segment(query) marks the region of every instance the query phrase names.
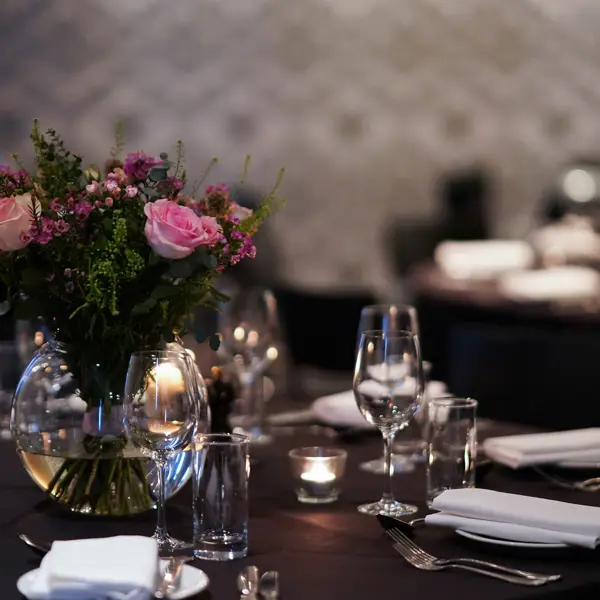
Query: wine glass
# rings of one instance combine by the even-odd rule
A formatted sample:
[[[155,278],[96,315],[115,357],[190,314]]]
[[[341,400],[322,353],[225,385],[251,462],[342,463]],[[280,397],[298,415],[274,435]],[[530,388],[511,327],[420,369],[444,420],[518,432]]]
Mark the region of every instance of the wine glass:
[[[392,479],[394,471],[394,465],[392,461],[392,447],[396,433],[412,419],[419,408],[423,393],[423,370],[418,338],[412,331],[374,330],[363,332],[359,345],[353,384],[353,388],[358,407],[366,420],[380,429],[384,440],[384,452],[386,477],[386,488],[380,501],[358,506],[359,512],[371,515],[379,514],[396,517],[412,514],[417,511],[417,507],[395,501],[392,490]]]
[[[157,541],[160,555],[166,557],[192,546],[188,543],[172,538],[167,532],[165,510],[165,496],[168,459],[175,453],[183,450],[192,442],[201,413],[201,388],[198,384],[190,356],[184,351],[161,351],[157,350],[132,353],[127,374],[124,401],[124,426],[133,444],[150,456],[156,464],[158,477],[157,524],[153,538]]]
[[[361,311],[357,334],[357,350],[363,332],[372,330],[393,331],[401,330],[411,332],[418,336],[419,332],[417,312],[414,306],[401,304],[379,304],[365,306]],[[395,472],[409,472],[415,469],[410,455],[414,453],[416,449],[403,447],[407,454],[395,452],[392,456]],[[363,462],[359,465],[359,469],[375,474],[382,475],[386,473],[385,461],[383,456],[378,458]]]
[[[261,288],[248,288],[240,291],[225,305],[219,320],[219,330],[222,342],[221,347],[233,365],[242,389],[242,413],[239,426],[233,430],[247,436],[251,443],[265,444],[273,440],[267,430],[264,391],[264,374],[277,358],[279,354],[278,346],[280,338],[276,299],[271,291]]]

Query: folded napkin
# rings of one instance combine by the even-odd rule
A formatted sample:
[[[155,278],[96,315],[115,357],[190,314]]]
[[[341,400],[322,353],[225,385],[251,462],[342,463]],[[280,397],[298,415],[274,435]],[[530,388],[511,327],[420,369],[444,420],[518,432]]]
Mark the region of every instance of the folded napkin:
[[[30,590],[30,598],[37,600],[146,600],[154,595],[159,571],[158,548],[155,539],[139,536],[119,536],[117,537],[54,542],[50,552],[44,557]]]
[[[425,519],[427,524],[445,526],[453,528],[514,541],[556,543],[595,548],[600,540],[600,508],[504,493],[483,489],[458,489],[444,491],[432,502],[432,508],[443,512],[429,515]]]
[[[467,280],[472,279],[492,279],[504,273],[530,268],[534,264],[535,256],[533,249],[527,242],[515,240],[484,240],[480,241],[445,241],[436,246],[434,258],[437,265],[448,277]]]
[[[483,442],[483,449],[486,455],[493,460],[513,468],[541,464],[550,464],[565,461],[600,461],[600,428],[588,428],[578,430],[509,436],[489,438]]]
[[[367,422],[358,408],[353,390],[347,391],[321,397],[314,401],[311,408],[312,413],[316,419],[325,423],[338,426],[370,429],[375,427]],[[444,395],[447,390],[446,385],[442,382],[436,381],[432,381],[427,384],[425,391],[425,398],[428,400],[434,397]],[[377,395],[376,390],[367,388],[362,391],[368,395]],[[376,382],[367,380],[363,384],[376,386],[380,385]],[[387,387],[385,393],[389,393]]]

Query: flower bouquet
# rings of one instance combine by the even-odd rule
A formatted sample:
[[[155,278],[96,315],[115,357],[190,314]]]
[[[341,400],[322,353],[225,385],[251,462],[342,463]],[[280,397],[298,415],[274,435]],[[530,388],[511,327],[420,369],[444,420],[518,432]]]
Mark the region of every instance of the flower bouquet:
[[[207,174],[186,194],[187,177],[183,165],[183,145],[178,143],[174,161],[165,154],[155,157],[138,152],[121,157],[123,145],[120,131],[106,168],[82,167],[82,158],[70,153],[54,130],[42,135],[36,121],[31,135],[37,167],[28,173],[14,156],[18,170],[0,166],[0,277],[9,291],[0,311],[13,310],[16,318],[41,318],[53,338],[49,356],[43,348],[23,376],[13,404],[12,429],[26,467],[50,496],[72,509],[95,514],[131,514],[153,506],[143,457],[132,455],[121,428],[120,405],[129,358],[132,352],[178,341],[185,332],[197,306],[215,307],[225,299],[214,287],[219,275],[227,268],[257,253],[251,238],[264,218],[278,206],[277,184],[253,212],[232,202],[226,185],[209,186],[199,191]],[[49,474],[40,477],[40,456],[55,460]],[[39,381],[40,373],[50,373],[51,382]],[[208,339],[212,348],[218,347],[218,337]],[[28,390],[28,383],[37,378],[34,391]],[[40,400],[40,384],[45,385],[44,400]],[[62,370],[73,375],[65,384]]]

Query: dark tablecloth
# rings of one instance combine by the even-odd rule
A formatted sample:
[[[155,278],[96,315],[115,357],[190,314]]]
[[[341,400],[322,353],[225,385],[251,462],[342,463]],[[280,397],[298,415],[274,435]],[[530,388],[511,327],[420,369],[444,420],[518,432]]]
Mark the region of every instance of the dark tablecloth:
[[[418,571],[408,565],[396,554],[374,518],[356,512],[357,503],[379,499],[383,478],[361,472],[357,465],[363,460],[379,456],[381,443],[377,436],[349,443],[290,431],[288,435],[277,438],[276,443],[255,453],[251,480],[250,555],[244,560],[227,563],[193,562],[210,577],[209,591],[197,596],[198,600],[224,600],[238,598],[234,579],[242,566],[255,563],[261,570],[279,570],[283,600],[346,600],[451,599],[482,598],[489,600],[511,600],[530,598],[597,598],[600,594],[600,553],[582,550],[540,551],[535,554],[473,544],[444,529],[421,528],[416,540],[429,551],[443,557],[468,556],[500,561],[512,566],[549,573],[562,573],[564,581],[539,588],[528,588],[456,571],[429,573]],[[0,444],[0,587],[3,600],[22,598],[14,585],[18,577],[39,564],[39,559],[17,539],[18,531],[49,540],[134,533],[152,534],[155,514],[124,520],[77,518],[56,509],[33,484],[21,466],[12,443]],[[286,455],[290,448],[316,444],[346,446],[349,457],[342,498],[335,504],[319,507],[298,504],[293,494]],[[479,484],[484,487],[587,504],[600,504],[600,495],[558,490],[527,472],[519,474],[495,466]],[[169,503],[168,518],[172,533],[189,539],[191,532],[191,494],[189,485]],[[424,474],[421,468],[412,473],[395,476],[397,498],[423,506]]]

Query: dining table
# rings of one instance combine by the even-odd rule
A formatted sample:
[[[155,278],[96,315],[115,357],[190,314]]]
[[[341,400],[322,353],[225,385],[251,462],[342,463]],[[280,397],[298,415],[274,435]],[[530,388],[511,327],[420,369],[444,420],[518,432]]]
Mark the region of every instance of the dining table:
[[[235,577],[245,565],[256,565],[261,571],[278,570],[282,600],[370,600],[467,599],[506,600],[600,597],[600,551],[573,548],[532,550],[485,544],[465,539],[450,529],[425,526],[415,528],[414,541],[436,557],[467,557],[483,559],[521,569],[563,576],[560,581],[539,587],[525,587],[458,570],[423,572],[409,565],[395,551],[376,518],[358,513],[358,504],[379,499],[384,486],[384,477],[359,470],[360,463],[382,454],[382,438],[373,431],[346,432],[325,427],[309,425],[274,429],[274,443],[252,448],[251,459],[248,557],[228,563],[196,560],[191,563],[205,572],[210,580],[207,590],[193,597],[199,600],[225,600],[239,598]],[[22,466],[13,442],[0,443],[0,587],[3,600],[22,599],[15,585],[18,577],[39,565],[40,558],[18,538],[19,532],[46,541],[130,534],[152,535],[155,522],[154,512],[127,518],[95,518],[69,513],[50,499],[33,482]],[[290,471],[288,453],[290,449],[314,445],[343,448],[349,453],[339,501],[320,505],[301,504],[297,501]],[[531,495],[579,504],[600,505],[600,494],[561,489],[529,469],[515,471],[495,464],[477,480],[477,486],[510,493]],[[168,501],[167,516],[172,535],[191,540],[193,527],[191,482]],[[412,471],[394,476],[396,498],[419,506],[417,517],[425,515],[425,466],[421,463]],[[498,432],[512,431],[510,424],[498,424]],[[493,422],[486,432],[497,431]]]

